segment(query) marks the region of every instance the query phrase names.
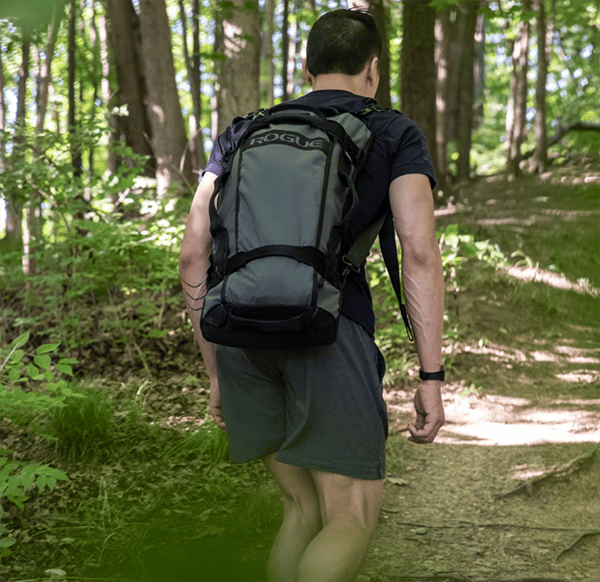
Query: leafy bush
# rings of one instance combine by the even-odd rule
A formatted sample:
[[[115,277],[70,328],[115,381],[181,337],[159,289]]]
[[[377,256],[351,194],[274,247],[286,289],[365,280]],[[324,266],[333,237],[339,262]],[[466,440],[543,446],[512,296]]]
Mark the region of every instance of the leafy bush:
[[[9,420],[15,424],[27,424],[41,432],[43,420],[48,413],[65,405],[65,400],[75,396],[64,379],[56,378],[57,374],[72,374],[71,366],[73,359],[62,358],[53,365],[51,355],[57,348],[59,344],[47,344],[39,346],[33,355],[27,354],[23,348],[29,340],[29,331],[18,336],[5,350],[0,345],[0,410],[2,414],[1,420]],[[42,492],[45,488],[53,490],[57,481],[68,479],[64,472],[38,463],[22,463],[11,459],[12,451],[3,447],[0,451],[0,497],[22,509],[28,498],[28,491],[35,486]],[[4,514],[4,507],[0,504],[0,558],[5,557],[11,553],[9,549],[16,541],[2,521]]]
[[[11,253],[3,253],[0,268],[0,320],[13,322],[16,328],[28,329],[37,335],[51,337],[68,349],[81,348],[105,339],[122,344],[133,361],[145,364],[147,357],[139,344],[144,338],[160,336],[165,309],[173,299],[169,289],[179,286],[177,263],[179,242],[183,229],[177,200],[167,199],[157,200],[152,193],[153,184],[141,175],[145,161],[123,145],[118,146],[118,155],[136,161],[131,167],[125,164],[114,174],[100,175],[86,168],[81,176],[74,176],[70,157],[72,147],[89,147],[99,139],[106,128],[92,125],[83,127],[73,138],[47,131],[40,137],[25,133],[21,153],[3,174],[3,188],[20,207],[41,206],[43,229],[32,241],[30,259],[35,268],[30,276],[23,275],[21,249]],[[30,153],[40,148],[43,163]]]

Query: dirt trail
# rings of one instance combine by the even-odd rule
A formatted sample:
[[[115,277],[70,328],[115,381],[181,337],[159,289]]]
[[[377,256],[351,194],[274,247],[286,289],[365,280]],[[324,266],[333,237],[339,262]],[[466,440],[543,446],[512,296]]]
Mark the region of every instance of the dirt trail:
[[[386,485],[384,508],[372,549],[363,567],[359,580],[382,581],[520,581],[551,580],[596,582],[600,579],[599,522],[598,499],[599,493],[597,447],[589,444],[486,446],[463,444],[435,444],[427,447],[412,446],[404,451],[407,467]],[[567,475],[541,477],[556,467],[563,468]],[[520,483],[529,478],[530,486],[515,491]],[[569,462],[580,459],[577,467],[569,469]]]

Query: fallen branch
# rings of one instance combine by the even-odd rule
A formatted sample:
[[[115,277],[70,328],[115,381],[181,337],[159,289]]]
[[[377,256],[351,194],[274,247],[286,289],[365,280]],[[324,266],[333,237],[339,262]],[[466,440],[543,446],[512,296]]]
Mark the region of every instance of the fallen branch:
[[[600,132],[600,124],[578,121],[564,126],[559,125],[555,133],[547,142],[547,148],[548,148],[560,141],[566,134],[572,131],[591,131]],[[522,160],[530,158],[535,153],[535,148],[524,153],[521,157]]]
[[[501,528],[520,529],[542,531],[571,532],[578,533],[585,535],[592,532],[583,528],[561,527],[539,526],[523,524],[505,523],[484,523],[463,521],[463,522],[452,524],[435,525],[420,523],[397,521],[393,520],[395,524],[410,527],[432,529],[454,529],[471,527],[476,528]],[[399,510],[382,508],[382,512],[387,513],[404,513]]]
[[[600,535],[600,530],[594,530],[592,531],[584,532],[576,538],[574,542],[557,554],[554,560],[559,560],[563,555],[569,552],[582,540],[586,538],[591,536]]]
[[[598,454],[598,450],[595,449],[591,452],[576,458],[563,465],[555,466],[541,475],[523,481],[513,489],[505,493],[502,493],[495,496],[496,500],[516,494],[526,490],[529,494],[533,494],[533,487],[552,478],[563,478],[568,477],[587,466],[592,459]]]

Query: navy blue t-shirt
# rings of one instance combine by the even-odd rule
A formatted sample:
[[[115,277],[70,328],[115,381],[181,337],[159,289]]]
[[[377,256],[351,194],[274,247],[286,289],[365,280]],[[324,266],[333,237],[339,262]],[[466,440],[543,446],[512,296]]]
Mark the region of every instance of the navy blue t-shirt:
[[[396,111],[370,113],[363,120],[374,135],[375,139],[369,158],[356,183],[359,205],[350,225],[350,236],[353,241],[389,207],[389,186],[395,178],[408,174],[423,174],[429,177],[432,188],[436,185],[433,166],[426,140],[420,128],[411,120]],[[373,336],[375,320],[369,287],[363,267],[360,273],[350,272],[342,294],[341,313],[363,326]],[[374,101],[346,91],[336,90],[322,90],[309,93],[293,101],[317,108],[333,108],[341,112],[358,111]],[[237,144],[251,121],[239,116],[216,140],[211,157],[205,170],[218,175],[224,170]]]

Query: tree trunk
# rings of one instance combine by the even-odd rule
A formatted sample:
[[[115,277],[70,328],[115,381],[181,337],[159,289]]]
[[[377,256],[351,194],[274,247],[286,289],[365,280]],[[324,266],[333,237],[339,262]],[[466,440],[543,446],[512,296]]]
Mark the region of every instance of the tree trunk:
[[[20,194],[10,190],[6,194],[6,220],[5,235],[2,241],[2,252],[23,250],[23,270],[27,274],[29,266],[29,257],[25,258],[22,224],[23,206]],[[19,71],[17,99],[17,106],[15,124],[15,132],[11,157],[15,161],[24,155],[22,150],[23,140],[23,133],[25,122],[26,102],[27,80],[29,75],[30,57],[30,40],[23,40],[21,47],[22,61]]]
[[[287,70],[286,75],[287,83],[286,94],[289,100],[294,96],[294,81],[296,66],[296,57],[298,37],[298,26],[297,19],[295,16],[292,20],[290,27],[289,40],[289,48],[287,62]],[[296,0],[295,5],[295,14],[298,12],[300,0]]]
[[[528,54],[530,26],[528,21],[521,21],[516,38],[512,46],[513,71],[511,77],[509,100],[507,107],[506,131],[507,163],[507,175],[513,177],[519,174],[519,164],[521,160],[521,148],[524,138],[526,115],[527,93]],[[523,0],[523,10],[528,11],[531,6],[531,0]]]
[[[76,82],[76,0],[72,0],[69,18],[68,45],[68,129],[71,140],[71,159],[74,176],[78,179],[82,174],[82,158],[80,144],[75,143],[76,129],[76,102],[75,98]]]
[[[192,69],[197,87],[197,102],[194,100],[194,114],[196,121],[196,135],[192,134],[191,139],[195,139],[199,168],[201,171],[207,164],[202,133],[202,83],[200,33],[200,11],[199,0],[192,0],[192,46],[193,52],[192,59]]]
[[[273,46],[274,26],[274,10],[275,12],[274,0],[266,0],[265,9],[267,21],[267,32],[266,37],[263,37],[264,55],[268,65],[267,94],[267,99],[268,107],[272,107],[274,104],[274,79],[275,75],[274,58]]]
[[[92,50],[92,57],[93,61],[92,68],[93,72],[92,81],[93,91],[91,107],[91,120],[95,121],[98,108],[96,104],[99,99],[99,89],[101,92],[101,76],[100,72],[101,66],[99,44],[99,38],[97,22],[96,6],[93,2],[91,8],[89,33]],[[89,149],[88,154],[88,165],[90,173],[94,173],[94,164],[95,148],[93,144]],[[82,37],[85,33],[86,23],[82,18]],[[91,201],[91,191],[87,197]]]
[[[289,0],[283,0],[283,17],[281,38],[282,70],[281,68],[282,76],[282,102],[288,101],[290,97],[288,91],[288,69],[289,47]]]
[[[437,82],[436,89],[437,114],[436,119],[436,147],[438,167],[438,188],[442,191],[446,190],[449,174],[447,149],[449,140],[449,108],[451,61],[452,54],[451,47],[452,30],[451,13],[449,8],[438,12],[435,25]]]
[[[0,174],[4,172],[6,167],[6,150],[3,133],[6,128],[6,104],[4,92],[5,88],[4,81],[4,69],[2,57],[2,51],[0,51]]]
[[[166,9],[165,0],[140,0],[140,28],[142,44],[143,70],[145,74],[147,93],[147,112],[152,130],[151,144],[157,162],[156,173],[158,198],[163,198],[171,185],[176,185],[177,195],[184,196],[193,191],[197,181],[193,176],[189,153],[186,148],[188,143],[176,84],[171,39],[171,31]]]
[[[389,46],[385,0],[349,0],[349,9],[359,9],[368,11],[374,18],[383,41],[383,47],[378,69],[379,69],[380,80],[377,92],[375,98],[381,107],[391,108],[390,60],[389,51]]]
[[[192,14],[193,55],[189,53],[187,38],[187,20],[183,0],[179,0],[180,16],[182,27],[182,33],[184,54],[193,107],[192,112],[189,117],[190,140],[189,145],[191,157],[192,169],[195,176],[198,176],[200,172],[200,167],[204,167],[205,163],[204,156],[202,149],[201,122],[200,82],[198,28],[197,16],[198,2],[194,0],[196,11]]]
[[[549,55],[546,45],[547,26],[545,10],[545,0],[535,0],[534,8],[537,10],[536,23],[537,47],[538,58],[537,59],[537,68],[536,93],[535,97],[536,105],[536,110],[534,126],[535,142],[536,143],[530,167],[531,171],[539,173],[543,172],[547,165],[548,161],[548,154],[546,118],[546,85],[548,69],[548,59]]]
[[[109,143],[107,165],[107,169],[110,174],[116,174],[120,160],[113,147],[119,140],[118,121],[116,117],[112,112],[115,103],[114,94],[110,81],[110,65],[108,45],[108,24],[104,15],[101,11],[98,15],[99,24],[98,31],[100,46],[101,78],[101,92],[103,104],[108,117],[109,137]]]
[[[218,109],[218,132],[221,133],[230,123],[233,118],[257,109],[260,105],[259,81],[260,77],[260,32],[261,26],[258,0],[245,1],[241,0],[235,0],[233,8],[229,10],[223,11],[223,48],[227,60],[220,61],[219,90],[217,95]]]
[[[475,32],[475,49],[474,72],[474,109],[473,130],[478,129],[482,124],[484,115],[485,89],[485,19],[482,13],[477,16],[477,22]]]
[[[130,0],[106,0],[106,10],[109,23],[109,38],[112,45],[116,68],[118,84],[118,96],[120,105],[126,109],[126,114],[118,117],[121,132],[125,137],[125,142],[136,154],[149,157],[143,172],[147,176],[155,176],[156,163],[150,144],[152,136],[151,128],[146,109],[146,90],[142,65],[141,52],[141,42],[139,26],[139,19]]]
[[[417,0],[404,0],[402,17],[403,21],[403,34],[401,50],[401,85],[400,90],[402,112],[417,123],[423,131],[428,142],[431,155],[436,174],[439,172],[435,145],[436,141],[436,93],[435,89],[436,75],[434,52],[435,48],[434,26],[435,22],[435,10],[427,5],[430,3]]]
[[[479,0],[470,0],[459,5],[459,17],[464,19],[464,25],[463,48],[461,52],[461,58],[459,74],[459,98],[457,130],[457,149],[458,153],[457,168],[457,181],[464,181],[470,179],[470,159],[471,139],[473,123],[474,81],[475,33]]]

